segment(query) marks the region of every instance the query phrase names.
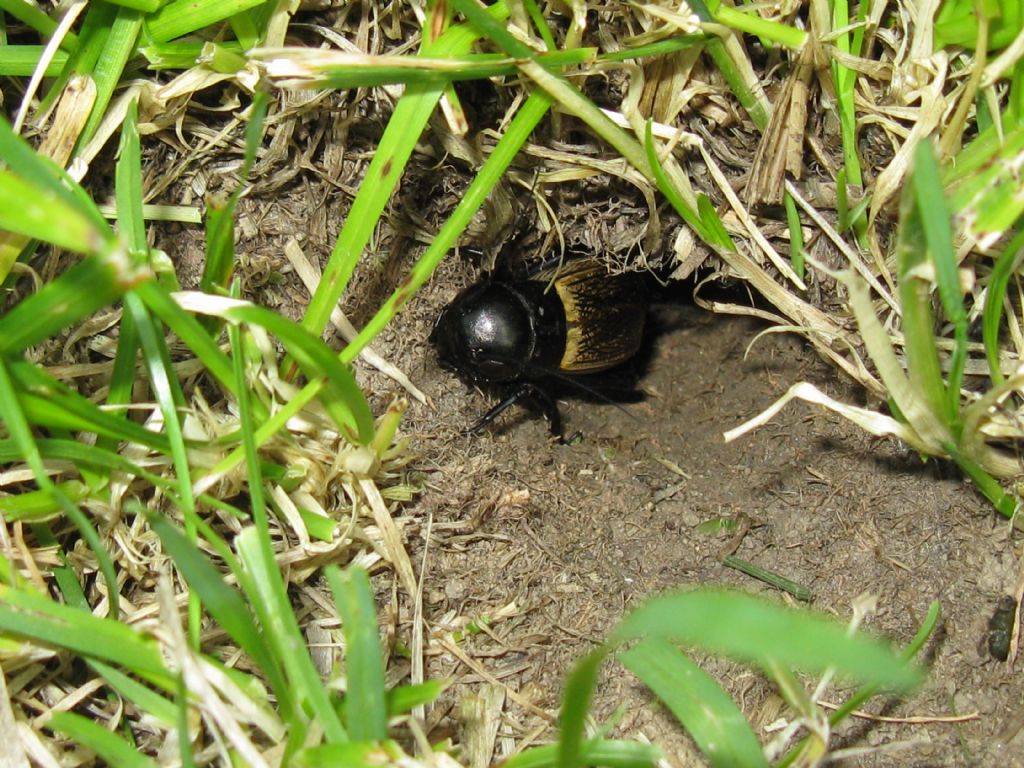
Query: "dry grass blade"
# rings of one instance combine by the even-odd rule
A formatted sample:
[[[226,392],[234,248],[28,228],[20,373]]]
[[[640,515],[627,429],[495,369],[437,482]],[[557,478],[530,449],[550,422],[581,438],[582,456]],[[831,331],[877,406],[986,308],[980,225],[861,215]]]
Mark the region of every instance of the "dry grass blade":
[[[507,691],[503,685],[485,684],[476,692],[465,697],[460,703],[460,720],[462,724],[469,768],[486,768],[492,764],[496,741]]]
[[[824,67],[824,58],[819,44],[813,38],[807,41],[776,99],[768,126],[762,136],[750,170],[750,181],[746,188],[746,202],[749,207],[755,208],[759,205],[778,205],[782,203],[786,177],[799,180],[803,175],[803,153],[810,86],[815,74]]]

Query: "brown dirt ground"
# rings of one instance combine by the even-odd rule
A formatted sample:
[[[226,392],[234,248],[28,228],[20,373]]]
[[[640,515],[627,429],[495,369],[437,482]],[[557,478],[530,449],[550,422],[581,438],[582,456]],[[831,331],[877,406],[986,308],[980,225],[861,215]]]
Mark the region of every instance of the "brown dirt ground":
[[[838,746],[882,745],[914,739],[922,742],[909,751],[860,757],[851,765],[991,765],[996,737],[1019,724],[1021,700],[1013,669],[990,659],[982,646],[988,618],[999,595],[1013,587],[1018,568],[1010,546],[1009,528],[948,465],[923,461],[894,441],[874,439],[832,415],[800,404],[786,409],[768,426],[728,445],[721,433],[763,409],[797,380],[810,380],[832,395],[851,402],[858,397],[797,338],[770,334],[744,353],[760,327],[752,321],[711,315],[691,306],[659,306],[656,311],[673,329],[661,336],[644,379],[645,402],[623,408],[563,400],[567,429],[584,431],[582,443],[570,447],[549,444],[544,422],[518,410],[480,438],[459,434],[491,402],[436,367],[425,341],[429,323],[457,285],[442,277],[390,331],[407,342],[399,363],[434,400],[435,411],[414,405],[407,418],[429,483],[411,512],[433,517],[425,590],[427,619],[492,615],[514,603],[512,614],[466,642],[464,650],[500,681],[546,708],[556,707],[561,683],[575,658],[592,648],[630,607],[654,593],[680,586],[727,585],[783,600],[778,594],[719,562],[725,540],[696,532],[702,521],[746,514],[753,524],[735,554],[812,588],[815,607],[847,620],[852,600],[865,591],[878,596],[878,609],[868,626],[901,644],[911,639],[933,598],[941,601],[944,618],[926,653],[934,669],[926,688],[908,702],[876,698],[867,709],[899,718],[976,714],[960,723],[889,724],[855,720],[838,735]],[[666,749],[671,765],[692,765],[694,753],[667,716],[623,670],[611,667],[600,685],[595,716],[599,722],[624,706],[615,734],[645,737]],[[780,717],[779,701],[760,675],[713,660],[709,665],[768,740],[764,727]],[[461,679],[448,696],[452,702],[481,679],[447,653],[433,659],[432,672]],[[1006,765],[1024,765],[1024,737],[1016,737],[998,754]],[[535,719],[511,702],[505,728],[529,730]],[[423,558],[423,533],[408,543],[414,563]],[[660,460],[672,461],[685,475],[669,470]]]

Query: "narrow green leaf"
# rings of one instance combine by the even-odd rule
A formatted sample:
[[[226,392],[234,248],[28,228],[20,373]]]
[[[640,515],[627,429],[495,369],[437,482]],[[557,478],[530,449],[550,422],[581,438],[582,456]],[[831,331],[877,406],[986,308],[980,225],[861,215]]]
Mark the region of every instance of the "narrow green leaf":
[[[709,228],[705,222],[705,217],[688,205],[663,169],[658,159],[653,137],[652,123],[648,121],[646,125],[645,138],[645,148],[649,165],[659,189],[687,224],[704,242],[713,243],[731,250],[735,250],[735,246],[719,221],[720,232]],[[726,233],[723,241],[721,237],[721,233]]]
[[[0,169],[0,228],[80,253],[88,253],[100,248],[104,238],[91,221],[58,197],[48,193],[7,169]]]
[[[198,593],[206,609],[219,625],[250,657],[267,678],[273,690],[282,696],[286,690],[286,684],[278,663],[272,654],[264,634],[254,621],[248,606],[240,593],[225,583],[222,573],[185,535],[161,515],[150,510],[136,508],[136,513],[144,514],[191,589]]]
[[[959,413],[951,413],[948,407],[945,381],[942,374],[935,334],[935,321],[932,306],[931,282],[927,273],[922,271],[928,260],[927,251],[919,246],[924,239],[919,216],[912,201],[913,187],[909,184],[904,191],[897,249],[898,283],[906,359],[907,376],[915,393],[927,406],[932,415],[949,430],[959,422]]]
[[[55,335],[112,303],[131,287],[149,277],[149,272],[136,269],[127,263],[123,252],[114,247],[98,255],[88,257],[45,285],[37,292],[22,301],[0,318],[0,354],[8,355],[18,353]]]
[[[143,199],[140,140],[138,130],[138,106],[137,99],[133,99],[129,105],[122,127],[118,157],[115,170],[115,197],[117,205],[117,219],[120,237],[131,253],[138,261],[143,261],[148,250],[146,238],[145,222],[142,209]]]
[[[298,325],[269,310],[246,302],[194,293],[177,294],[179,303],[187,302],[190,309],[235,323],[248,323],[262,326],[282,341],[288,352],[299,364],[308,377],[322,382],[320,399],[337,424],[352,440],[365,445],[373,437],[373,417],[368,405],[348,366],[341,362],[324,342]]]
[[[995,384],[1001,384],[1004,380],[1000,365],[1000,351],[999,337],[1001,329],[1004,303],[1010,279],[1019,269],[1024,259],[1024,229],[1018,231],[997,257],[993,266],[986,291],[982,319],[982,335],[992,380]]]
[[[165,42],[203,29],[226,19],[245,10],[261,4],[266,0],[174,0],[146,19],[146,27],[148,38],[157,43]]]
[[[45,46],[37,45],[8,45],[0,47],[0,75],[11,77],[28,77],[34,74],[38,68]],[[69,55],[63,51],[58,51],[48,63],[45,72],[46,77],[56,77],[66,64]]]
[[[150,69],[154,70],[177,69],[188,69],[198,64],[200,57],[204,56],[206,47],[211,44],[200,40],[185,40],[161,43],[145,44],[138,47],[137,52],[146,58]],[[225,51],[238,57],[242,54],[243,48],[237,41],[229,40],[215,44],[220,51]]]
[[[79,28],[79,42],[68,61],[64,71],[52,83],[39,108],[40,113],[44,113],[61,97],[72,78],[76,76],[91,77],[104,51],[111,30],[117,17],[118,7],[104,0],[93,0],[88,4]]]
[[[951,443],[944,443],[943,448],[963,471],[1001,514],[1008,519],[1013,519],[1017,516],[1018,505],[1016,500],[1006,492],[997,480],[975,461],[965,454],[955,445]]]
[[[381,653],[375,606],[368,576],[363,568],[351,567],[344,574],[332,565],[325,572],[340,616],[345,637],[345,666],[347,683],[346,708],[350,738],[356,741],[381,741],[387,737],[387,714],[385,702],[385,676]]]
[[[413,83],[407,86],[390,119],[361,184],[302,322],[303,326],[317,336],[321,335],[333,310],[346,288],[360,256],[366,246],[427,122],[434,111],[443,91],[443,84]],[[421,55],[442,58],[467,54],[479,33],[465,24],[449,28],[438,40],[422,47]],[[507,18],[509,11],[504,2],[497,2],[486,10],[496,18]]]
[[[120,6],[104,40],[103,51],[88,72],[96,87],[96,98],[88,120],[82,130],[78,144],[79,149],[89,141],[105,116],[114,92],[121,82],[127,62],[134,53],[142,25],[143,14],[140,10]]]
[[[183,310],[174,300],[166,289],[155,282],[149,282],[137,287],[135,292],[143,301],[148,309],[156,316],[200,359],[207,370],[227,392],[235,394],[235,386],[231,360],[220,348],[199,321]],[[261,406],[256,404],[257,412],[262,420],[266,414],[258,410]]]
[[[65,513],[96,557],[107,588],[110,616],[119,616],[119,591],[112,561],[97,531],[85,514],[54,485],[44,465],[22,406],[22,402],[11,374],[15,366],[0,356],[0,416],[12,440],[18,447],[21,457],[31,469],[38,487],[47,492],[62,506]],[[24,364],[32,370],[32,365]]]
[[[51,491],[47,490],[24,491],[19,494],[0,497],[0,517],[8,522],[39,522],[51,519],[63,512],[63,505]],[[88,494],[90,488],[79,480],[71,480],[55,484],[55,489],[73,504],[79,504]]]
[[[696,590],[669,594],[647,602],[624,619],[611,635],[611,643],[620,644],[634,638],[653,637],[674,641],[763,666],[769,660],[809,672],[821,672],[831,667],[854,679],[895,690],[905,690],[918,684],[923,676],[921,670],[907,664],[885,645],[863,634],[849,636],[845,627],[826,616],[805,610],[792,610],[749,595],[719,590]]]
[[[583,764],[581,757],[585,744],[584,729],[600,667],[608,653],[608,648],[601,648],[577,660],[565,683],[557,754],[559,768],[574,768]]]
[[[936,627],[940,614],[940,603],[936,600],[930,604],[928,612],[917,632],[900,654],[900,658],[906,661],[912,660],[920,651]],[[845,720],[866,701],[878,693],[878,687],[869,685],[861,688],[838,708],[829,718],[830,725],[834,727]],[[777,763],[776,768],[786,768],[794,763],[812,741],[812,737],[806,737],[792,749]]]
[[[21,405],[32,423],[94,433],[129,442],[135,442],[161,452],[169,452],[169,445],[164,435],[148,430],[134,422],[114,416],[28,362],[15,360],[9,362],[10,374],[18,386]]]
[[[192,469],[186,449],[182,423],[185,407],[185,399],[179,382],[174,372],[162,327],[151,315],[140,297],[134,293],[127,293],[123,299],[125,312],[130,315],[137,331],[151,390],[159,406],[163,421],[163,431],[167,438],[174,467],[177,486],[177,500],[183,514],[186,531],[191,541],[196,541],[196,510],[192,484]],[[201,607],[198,596],[194,591],[188,594],[188,632],[193,647],[198,649],[200,641]]]
[[[250,527],[243,530],[236,538],[236,547],[246,575],[243,585],[253,609],[257,612],[264,635],[272,645],[274,655],[285,671],[288,683],[287,697],[297,705],[291,710],[297,713],[306,711],[315,718],[328,743],[341,744],[349,741],[348,735],[336,712],[313,664],[289,601],[283,580],[276,561],[265,557],[266,547],[255,528]],[[291,728],[301,733],[304,727],[295,717],[291,721]]]
[[[805,280],[805,265],[804,242],[801,219],[795,201],[787,190],[784,194],[784,203],[787,221],[787,225],[790,235],[790,261],[795,272],[801,280]],[[845,199],[845,194],[841,196]],[[837,182],[837,191],[839,186]]]
[[[107,412],[114,417],[126,420],[128,415],[127,405],[132,402],[139,348],[139,341],[135,326],[130,313],[122,313],[117,340],[117,347],[106,400]],[[110,436],[100,435],[96,447],[116,454],[117,441]]]
[[[45,723],[45,727],[66,734],[76,743],[92,751],[103,760],[104,764],[122,766],[126,768],[156,768],[157,762],[138,751],[137,745],[131,744],[127,740],[90,719],[72,712],[57,711]]]
[[[629,650],[619,654],[620,661],[655,693],[681,723],[713,766],[724,768],[768,766],[756,737],[739,708],[714,680],[689,658],[663,639],[648,639]]]
[[[224,202],[212,202],[208,204],[206,222],[206,258],[199,288],[208,293],[228,288],[234,268],[235,244],[234,239],[235,211],[249,173],[255,161],[264,131],[267,108],[267,98],[265,93],[257,92],[254,97],[249,120],[246,127],[246,147],[239,175],[240,182]]]
[[[390,321],[423,284],[427,281],[442,259],[454,245],[490,192],[499,181],[529,135],[547,112],[552,102],[547,94],[538,89],[533,91],[522,105],[459,202],[430,245],[395,292],[385,302],[357,336],[341,353],[342,362],[351,362]]]
[[[428,680],[423,683],[398,686],[387,692],[387,712],[389,717],[393,717],[408,713],[415,707],[421,704],[425,704],[435,701],[438,697],[449,685],[446,681],[436,680]]]
[[[951,232],[951,217],[944,197],[938,165],[930,141],[921,141],[915,148],[912,178],[917,213],[920,218],[928,253],[934,266],[939,295],[947,320],[953,325],[955,344],[950,366],[946,408],[955,434],[959,432],[960,393],[967,356],[968,332],[968,320],[962,297],[957,260]]]
[[[171,679],[154,640],[143,635],[136,629],[109,618],[100,618],[80,609],[60,604],[46,597],[0,585],[0,631],[59,649],[66,649],[84,656],[113,663],[164,687],[171,686]]]
[[[713,13],[715,21],[738,31],[757,36],[763,41],[778,44],[797,52],[803,48],[808,36],[807,32],[798,28],[763,18],[757,14],[750,5],[737,8],[724,4],[718,4]]]
[[[176,723],[176,708],[173,702],[152,689],[105,663],[89,659],[88,664],[98,673],[117,694],[141,711],[155,718],[168,727],[174,727]]]
[[[24,180],[31,180],[32,185],[43,192],[43,198],[55,197],[60,199],[66,207],[77,211],[79,215],[91,221],[96,232],[100,233],[99,241],[114,240],[113,234],[91,198],[64,170],[47,157],[40,155],[20,136],[14,133],[8,120],[0,114],[0,156],[9,171]],[[55,216],[54,221],[63,220]]]
[[[583,742],[579,747],[577,766],[601,766],[605,768],[652,768],[664,757],[656,747],[635,741],[597,739]],[[523,751],[503,763],[502,768],[555,768],[562,765],[559,755],[559,744],[554,744],[530,748]]]

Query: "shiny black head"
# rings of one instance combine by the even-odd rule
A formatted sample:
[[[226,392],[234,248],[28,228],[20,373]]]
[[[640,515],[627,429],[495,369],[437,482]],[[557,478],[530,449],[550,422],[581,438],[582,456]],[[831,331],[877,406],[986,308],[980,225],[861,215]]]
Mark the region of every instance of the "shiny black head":
[[[531,309],[525,297],[508,284],[486,281],[472,286],[461,293],[442,311],[429,338],[437,350],[441,364],[475,383],[505,382],[520,379],[529,364],[536,344],[536,336]]]

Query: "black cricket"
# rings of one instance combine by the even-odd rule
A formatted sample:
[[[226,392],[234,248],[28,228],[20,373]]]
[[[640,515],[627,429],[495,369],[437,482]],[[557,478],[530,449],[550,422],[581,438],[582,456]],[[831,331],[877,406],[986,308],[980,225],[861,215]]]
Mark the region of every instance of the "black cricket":
[[[1009,655],[1013,632],[1017,619],[1018,602],[1012,595],[1002,595],[999,600],[996,609],[988,621],[988,633],[987,642],[989,651],[992,657],[1000,661],[1006,661]]]
[[[564,443],[560,413],[549,390],[558,380],[570,380],[589,392],[595,389],[584,382],[589,375],[604,372],[627,363],[641,349],[648,306],[642,277],[635,273],[611,275],[596,261],[579,258],[524,280],[487,278],[462,291],[441,313],[430,336],[442,366],[457,373],[470,384],[502,388],[503,398],[468,429],[468,433],[478,433],[511,406],[524,400],[536,403],[547,420],[552,434]]]

